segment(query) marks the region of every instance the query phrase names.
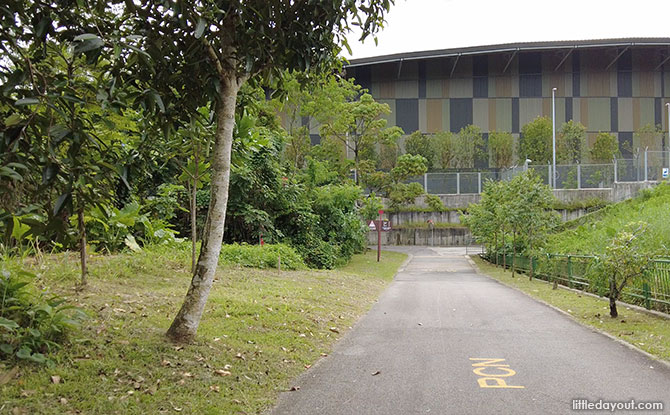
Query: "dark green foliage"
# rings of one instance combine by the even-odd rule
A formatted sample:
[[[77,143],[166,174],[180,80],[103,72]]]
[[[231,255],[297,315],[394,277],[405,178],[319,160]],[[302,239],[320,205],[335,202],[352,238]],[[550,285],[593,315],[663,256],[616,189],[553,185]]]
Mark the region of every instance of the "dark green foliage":
[[[595,163],[612,163],[612,161],[615,157],[620,155],[619,146],[617,139],[614,135],[606,132],[599,132],[593,146],[590,150],[591,161]]]
[[[521,130],[521,136],[519,144],[519,160],[529,159],[535,164],[546,164],[552,162],[552,121],[546,117],[539,117],[523,126]]]
[[[417,155],[423,156],[426,160],[426,166],[428,170],[432,169],[435,152],[433,146],[432,147],[430,137],[422,134],[421,131],[415,131],[406,138],[405,145],[405,150],[406,154]]]
[[[381,198],[377,197],[373,192],[369,196],[363,199],[363,203],[362,207],[360,211],[361,216],[366,220],[374,220],[378,218],[379,214],[378,212],[384,208]]]
[[[571,120],[562,125],[560,131],[557,132],[557,144],[556,142],[557,162],[561,163],[576,164],[581,162],[586,139],[586,128],[581,123]]]
[[[488,145],[489,149],[491,163],[491,167],[500,168],[508,168],[513,164],[514,148],[514,138],[510,133],[493,131],[489,135]]]
[[[33,293],[32,283],[37,277],[33,274],[24,271],[10,270],[3,269],[0,275],[0,359],[10,361],[27,361],[43,364],[51,364],[48,354],[61,347],[67,339],[67,332],[78,327],[86,316],[81,310],[66,304],[64,300],[57,297],[50,297],[44,293],[37,295]]]
[[[439,196],[429,194],[425,194],[425,201],[428,206],[432,211],[437,212],[441,212],[446,210],[446,207]]]

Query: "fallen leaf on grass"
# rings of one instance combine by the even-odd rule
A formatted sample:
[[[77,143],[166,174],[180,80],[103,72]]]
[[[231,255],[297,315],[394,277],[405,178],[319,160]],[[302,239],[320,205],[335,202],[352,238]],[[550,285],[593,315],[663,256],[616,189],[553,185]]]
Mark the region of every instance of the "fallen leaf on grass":
[[[231,374],[231,372],[226,370],[218,369],[219,370],[215,370],[215,373],[221,376],[230,376]]]
[[[61,377],[57,375],[52,375],[51,378],[52,383],[56,384],[60,384],[61,382]]]
[[[7,383],[15,376],[18,371],[18,367],[13,368],[7,372],[0,375],[0,385],[3,385]]]
[[[340,333],[338,329],[335,327],[331,327],[329,330],[332,332],[339,334]]]
[[[237,358],[242,360],[246,360],[244,356],[240,353],[238,353],[234,356]]]
[[[210,391],[216,392],[219,393],[220,391],[220,386],[216,385],[210,385],[210,388],[209,386]]]

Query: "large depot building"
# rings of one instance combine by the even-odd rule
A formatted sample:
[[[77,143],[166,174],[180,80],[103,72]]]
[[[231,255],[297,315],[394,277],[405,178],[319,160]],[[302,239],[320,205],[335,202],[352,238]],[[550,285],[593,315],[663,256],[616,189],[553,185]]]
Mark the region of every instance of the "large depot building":
[[[634,142],[634,132],[646,124],[659,125],[667,132],[667,109],[664,105],[670,101],[670,38],[631,38],[623,39],[521,43],[406,53],[351,60],[346,67],[346,74],[369,91],[375,99],[390,106],[389,124],[399,126],[408,134],[417,130],[427,133],[442,131],[458,132],[465,125],[472,124],[480,126],[486,139],[489,131],[507,131],[518,137],[521,127],[541,115],[551,117],[552,103],[552,88],[556,88],[556,112],[557,130],[563,122],[571,119],[586,125],[589,146],[599,131],[611,132],[617,136],[624,156],[639,145]],[[669,144],[665,137],[657,150]]]

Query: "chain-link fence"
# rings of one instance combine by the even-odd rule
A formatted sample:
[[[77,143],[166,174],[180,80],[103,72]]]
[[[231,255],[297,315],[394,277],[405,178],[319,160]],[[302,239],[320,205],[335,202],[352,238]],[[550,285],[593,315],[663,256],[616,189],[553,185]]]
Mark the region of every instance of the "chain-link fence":
[[[551,184],[552,170],[552,165],[535,165],[517,166],[500,170],[450,172],[434,172],[411,178],[405,183],[420,183],[428,194],[480,194],[488,180],[510,180],[527,170],[532,170],[540,177],[544,184],[557,189],[607,189],[619,182],[633,182],[660,181],[668,178],[670,170],[670,151],[646,151],[634,154],[632,158],[616,159],[610,164],[564,164],[556,166],[555,187]]]

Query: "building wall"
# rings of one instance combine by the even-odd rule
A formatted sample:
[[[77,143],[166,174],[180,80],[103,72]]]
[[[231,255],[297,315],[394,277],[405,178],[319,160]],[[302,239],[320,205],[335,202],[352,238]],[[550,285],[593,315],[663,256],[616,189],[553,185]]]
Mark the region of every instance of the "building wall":
[[[353,77],[379,101],[390,105],[392,112],[388,118],[389,124],[400,126],[407,135],[417,130],[427,133],[442,131],[458,132],[464,125],[475,124],[481,128],[485,137],[492,131],[508,131],[518,138],[521,127],[539,116],[551,117],[552,106],[551,97],[552,88],[556,87],[556,113],[557,127],[571,119],[581,123],[587,128],[587,144],[591,145],[599,131],[612,132],[617,136],[624,156],[640,145],[634,137],[634,132],[648,124],[661,125],[667,136],[667,112],[665,104],[670,102],[670,62],[655,70],[664,57],[665,50],[658,47],[634,46],[625,51],[620,47],[576,49],[568,53],[566,49],[516,53],[510,62],[511,53],[494,53],[454,57],[373,64],[347,68],[347,75]],[[665,136],[658,149],[667,146]],[[607,67],[622,52],[621,56],[608,69]]]

